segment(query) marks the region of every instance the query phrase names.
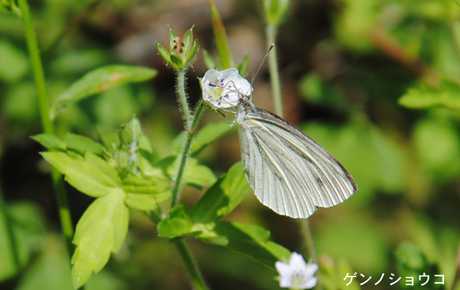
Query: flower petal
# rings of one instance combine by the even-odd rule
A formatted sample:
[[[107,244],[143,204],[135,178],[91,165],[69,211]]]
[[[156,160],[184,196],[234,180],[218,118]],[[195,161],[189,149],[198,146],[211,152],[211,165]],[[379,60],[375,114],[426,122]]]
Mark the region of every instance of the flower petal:
[[[281,278],[288,277],[290,278],[291,274],[292,276],[292,271],[291,267],[287,264],[283,262],[279,261],[278,260],[275,264],[275,266],[277,270],[281,277]]]
[[[312,264],[308,264],[305,271],[305,276],[308,277],[312,277],[318,269],[320,267],[317,264],[313,263]]]
[[[302,284],[300,287],[300,289],[309,289],[314,287],[315,285],[316,287],[317,282],[317,278],[314,277],[314,278],[309,279],[303,283]]]
[[[307,265],[303,257],[299,254],[295,252],[294,251],[291,255],[290,259],[289,264],[294,270],[298,272],[302,272],[306,269]]]

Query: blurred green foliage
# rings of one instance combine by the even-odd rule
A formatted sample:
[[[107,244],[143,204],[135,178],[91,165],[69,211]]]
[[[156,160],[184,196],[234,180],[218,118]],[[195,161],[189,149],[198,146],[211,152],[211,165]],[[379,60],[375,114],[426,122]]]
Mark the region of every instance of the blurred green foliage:
[[[393,288],[422,289],[417,277],[425,272],[431,275],[427,289],[437,289],[432,276],[439,273],[445,276],[443,289],[460,289],[456,274],[459,239],[460,125],[458,93],[460,89],[460,8],[454,0],[340,0],[335,1],[301,0],[292,2],[284,24],[279,27],[278,47],[287,118],[333,154],[352,173],[360,190],[342,205],[329,209],[321,209],[310,218],[325,289],[360,289],[361,277],[344,287],[345,274],[361,273],[376,278],[394,273],[403,279]],[[173,72],[165,68],[154,43],[167,43],[169,35],[163,35],[167,24],[182,34],[192,25],[204,57],[198,57],[189,75],[189,92],[192,101],[199,99],[200,91],[195,78],[203,76],[205,69],[226,66],[242,49],[240,69],[253,73],[266,49],[263,39],[263,6],[255,1],[227,1],[234,6],[218,1],[212,17],[221,19],[229,36],[214,37],[208,3],[180,1],[29,1],[42,54],[49,95],[57,103],[75,84],[97,68],[118,65],[151,67],[146,74],[157,74],[153,81],[121,84],[115,88],[87,91],[94,96],[70,104],[55,117],[58,138],[41,136],[37,100],[21,23],[12,1],[1,2],[0,14],[0,183],[2,196],[0,214],[0,289],[71,289],[69,264],[63,241],[57,235],[58,221],[49,178],[49,166],[40,159],[38,152],[42,150],[28,136],[35,135],[44,146],[66,151],[73,132],[96,139],[101,135],[111,139],[108,134],[137,115],[152,146],[151,160],[163,160],[159,165],[166,173],[174,170],[175,154],[183,141],[182,124],[175,102]],[[131,211],[126,242],[104,270],[90,279],[85,289],[188,289],[189,283],[177,255],[166,240],[158,238],[152,223],[139,212]],[[240,158],[236,133],[229,131],[218,115],[206,114],[192,150],[191,171],[182,197],[186,206],[195,204],[202,192],[194,189],[211,185]],[[277,289],[273,270],[222,248],[192,241],[191,245],[211,289]],[[231,221],[249,223],[269,229],[273,240],[291,250],[303,251],[303,242],[297,233],[298,225],[265,209],[249,194],[230,216]],[[254,102],[260,107],[271,110],[264,92],[265,78],[262,72],[255,83]],[[70,190],[71,209],[77,221],[91,201]],[[374,279],[362,289],[389,289],[389,279],[373,286]],[[222,233],[236,230],[233,223],[216,229]],[[414,276],[416,286],[405,287],[405,276]],[[213,244],[230,241],[201,237]],[[79,140],[94,151],[98,145]],[[209,132],[221,137],[217,140],[210,138]],[[80,148],[69,148],[78,155]]]

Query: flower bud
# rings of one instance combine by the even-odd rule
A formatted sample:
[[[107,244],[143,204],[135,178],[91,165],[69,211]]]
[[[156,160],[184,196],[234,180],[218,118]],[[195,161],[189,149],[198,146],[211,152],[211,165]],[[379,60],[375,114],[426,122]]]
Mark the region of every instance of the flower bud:
[[[193,40],[193,26],[186,32],[181,40],[168,25],[169,31],[169,37],[170,51],[169,51],[157,42],[157,46],[159,53],[168,65],[176,69],[184,69],[188,67],[192,66],[194,59],[198,49],[198,45],[197,40]]]

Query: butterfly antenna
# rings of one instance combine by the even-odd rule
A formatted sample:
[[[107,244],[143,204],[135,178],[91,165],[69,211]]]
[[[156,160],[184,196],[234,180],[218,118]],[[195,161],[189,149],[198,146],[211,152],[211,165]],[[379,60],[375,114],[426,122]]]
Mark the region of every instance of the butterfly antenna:
[[[268,56],[268,55],[273,48],[275,44],[273,42],[269,48],[266,54],[262,60],[252,79],[251,84],[253,87],[253,84],[262,66],[264,62]]]

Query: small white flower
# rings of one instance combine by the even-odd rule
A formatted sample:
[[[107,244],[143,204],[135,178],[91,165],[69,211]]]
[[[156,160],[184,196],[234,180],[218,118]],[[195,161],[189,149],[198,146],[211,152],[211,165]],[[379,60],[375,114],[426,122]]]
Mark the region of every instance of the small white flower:
[[[318,270],[318,265],[313,263],[307,265],[304,259],[299,253],[293,252],[290,257],[289,264],[279,261],[275,262],[275,266],[280,276],[280,287],[284,288],[305,289],[309,289],[314,287],[317,282],[317,278],[314,277],[314,273]]]
[[[247,96],[251,95],[253,89],[249,81],[240,76],[236,68],[231,68],[221,71],[212,69],[207,71],[201,81],[202,85],[203,94],[202,96],[205,101],[217,108],[228,108],[237,106],[241,95]]]

